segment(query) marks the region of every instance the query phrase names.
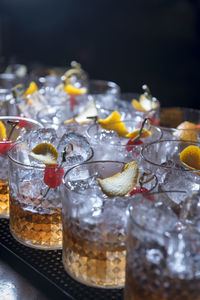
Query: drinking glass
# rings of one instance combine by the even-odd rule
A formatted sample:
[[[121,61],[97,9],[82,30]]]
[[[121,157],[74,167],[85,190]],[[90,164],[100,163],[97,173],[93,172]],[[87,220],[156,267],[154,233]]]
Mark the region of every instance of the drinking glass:
[[[200,187],[200,178],[197,170],[192,170],[188,168],[181,162],[180,157],[180,153],[188,146],[192,145],[200,147],[200,143],[196,143],[188,141],[172,140],[159,140],[161,141],[154,142],[144,146],[141,152],[141,156],[144,161],[144,165],[149,169],[153,171],[157,176],[159,181],[158,186],[161,190],[177,190],[177,188],[180,190],[186,191],[190,194],[192,190],[198,190]]]
[[[1,127],[4,126],[6,130],[6,134],[7,138],[1,138],[0,143],[0,200],[0,217],[7,218],[9,217],[9,197],[8,176],[8,158],[7,153],[10,148],[26,134],[29,134],[30,132],[42,127],[40,123],[34,120],[29,119],[20,117],[8,116],[0,116]]]
[[[89,80],[88,83],[88,94],[93,96],[92,97],[94,98],[97,108],[113,109],[115,106],[120,94],[120,87],[115,83],[110,81],[102,80]]]
[[[125,278],[125,267],[126,251],[125,247],[126,233],[126,225],[127,219],[126,210],[132,196],[128,195],[123,197],[108,198],[101,190],[97,182],[97,178],[106,178],[115,174],[121,171],[125,164],[118,161],[97,161],[84,163],[69,170],[64,177],[64,184],[62,192],[62,209],[63,231],[63,261],[64,267],[68,274],[78,281],[90,286],[109,288],[118,288],[123,287]],[[147,189],[154,189],[156,182],[155,178],[147,184]]]
[[[80,136],[74,133],[65,134],[60,140],[53,129],[40,129],[27,136],[23,143],[18,143],[10,149],[8,154],[9,158],[9,183],[10,205],[10,229],[14,238],[21,243],[27,246],[40,249],[60,249],[62,245],[61,199],[60,192],[61,184],[50,188],[51,184],[48,184],[47,180],[53,182],[51,178],[55,171],[55,166],[46,166],[41,162],[33,158],[29,155],[34,147],[42,142],[52,143],[58,152],[58,166],[61,167],[62,159],[62,153],[65,147],[71,146],[73,150],[66,156],[62,166],[64,172],[71,167],[77,164],[90,159],[93,153],[88,143]]]
[[[132,119],[135,118],[135,115],[140,115],[143,119],[148,117],[149,118],[152,120],[152,124],[157,125],[159,125],[160,121],[160,104],[159,102],[155,97],[153,102],[157,104],[156,108],[147,110],[149,111],[141,111],[134,108],[131,102],[134,99],[139,100],[140,96],[140,94],[138,93],[121,93],[121,94],[118,101],[117,102],[117,108],[120,112],[123,111],[129,111],[129,115],[130,113],[132,115]]]
[[[200,123],[200,110],[182,107],[162,107],[160,111],[160,125],[163,132],[163,139],[176,139],[177,135],[180,136],[180,131],[184,132],[187,130],[187,131],[192,133],[193,129],[183,129],[180,130],[176,129],[177,126],[186,121],[199,125]],[[198,137],[199,141],[200,137]]]
[[[199,220],[200,214],[191,220],[186,217],[178,216],[169,206],[168,208],[162,200],[164,193],[160,193],[153,196],[155,201],[150,201],[143,195],[137,195],[129,208],[129,214],[127,230],[127,238],[126,247],[127,251],[126,266],[126,278],[124,298],[126,300],[184,300],[198,300],[200,292],[200,281],[199,277],[200,265],[199,261],[200,241]],[[184,201],[189,202],[194,201],[198,205],[200,198],[196,193]],[[185,197],[179,192],[179,197]]]
[[[141,161],[140,153],[145,144],[161,139],[162,135],[161,129],[155,126],[151,125],[150,129],[148,124],[145,125],[144,128],[149,130],[152,134],[148,137],[139,139],[142,142],[137,142],[133,144],[129,144],[130,139],[119,136],[116,132],[111,130],[107,130],[97,123],[90,125],[87,131],[87,136],[90,143],[94,151],[93,160],[118,160],[128,162],[132,160],[136,160],[139,164]],[[140,128],[142,122],[140,116],[132,120],[123,120],[123,121],[129,133]],[[116,122],[112,125],[117,125],[120,123]]]
[[[20,78],[18,78],[15,74],[9,73],[1,73],[0,76],[0,88],[5,89],[9,89],[11,90],[16,84],[20,83]]]

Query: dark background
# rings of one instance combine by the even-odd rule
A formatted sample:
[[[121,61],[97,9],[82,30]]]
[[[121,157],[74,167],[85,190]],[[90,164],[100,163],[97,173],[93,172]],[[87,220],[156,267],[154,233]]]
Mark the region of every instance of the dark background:
[[[24,63],[30,66],[40,64],[50,66],[68,66],[72,60],[77,60],[93,79],[102,79],[114,81],[120,85],[123,92],[140,92],[142,83],[148,84],[152,90],[152,94],[158,98],[163,106],[184,106],[196,108],[200,108],[200,89],[199,85],[200,61],[200,22],[199,18],[200,0],[131,0],[127,1],[109,0],[56,0],[0,0],[0,46],[1,66],[13,62]]]

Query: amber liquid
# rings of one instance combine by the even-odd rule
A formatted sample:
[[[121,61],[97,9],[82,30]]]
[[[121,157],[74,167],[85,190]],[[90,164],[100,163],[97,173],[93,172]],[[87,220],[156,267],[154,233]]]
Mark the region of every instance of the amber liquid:
[[[8,219],[9,213],[9,191],[8,180],[0,180],[0,217],[7,217]]]
[[[41,212],[42,213],[37,213],[26,208],[17,200],[10,196],[10,229],[12,234],[16,240],[23,244],[34,248],[45,249],[49,250],[52,249],[60,249],[62,246],[62,230],[61,209],[55,209],[49,214]]]
[[[75,279],[80,282],[90,286],[106,288],[120,288],[124,286],[125,278],[125,264],[126,256],[125,245],[121,246],[117,240],[110,243],[99,242],[98,239],[94,240],[94,236],[98,233],[94,230],[84,229],[84,226],[79,226],[69,220],[68,223],[63,225],[63,263],[66,271]],[[124,235],[121,239],[125,239]],[[119,234],[118,237],[120,239]]]
[[[131,264],[128,264],[127,268],[126,277],[126,281],[124,295],[124,300],[200,300],[200,280],[195,279],[187,280],[182,280],[178,278],[172,278],[168,277],[162,278],[162,275],[160,273],[160,283],[156,283],[155,274],[152,274],[152,270],[147,271],[147,269],[143,270],[142,269],[139,271],[144,273],[139,276],[133,279],[133,270],[130,269]]]

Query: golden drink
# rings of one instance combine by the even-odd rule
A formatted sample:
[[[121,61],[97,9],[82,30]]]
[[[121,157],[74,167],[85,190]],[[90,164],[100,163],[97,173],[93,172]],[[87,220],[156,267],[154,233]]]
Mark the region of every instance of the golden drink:
[[[5,180],[1,179],[0,182],[0,217],[7,217],[8,219],[9,213],[9,191],[8,180]]]
[[[135,274],[136,276],[133,275],[134,270],[132,270],[130,265],[127,269],[126,277],[125,300],[200,300],[200,291],[199,280],[195,279],[188,280],[184,280],[173,278],[167,277],[160,279],[160,285],[158,285],[159,280],[156,280],[150,269],[148,275],[146,272],[143,278],[142,274],[138,275],[136,270]],[[145,272],[148,270],[142,270]],[[139,275],[141,277],[139,280]]]
[[[48,211],[43,208],[35,210],[33,205],[29,206],[23,203],[23,196],[21,196],[21,199],[16,199],[10,196],[10,229],[12,234],[16,240],[25,245],[41,249],[58,249],[62,247],[62,229],[61,212],[61,208],[54,208]],[[29,199],[29,203],[38,203],[37,199]]]
[[[109,233],[103,232],[102,228],[104,224],[93,224],[79,223],[78,220],[72,219],[66,220],[63,225],[63,263],[65,268],[69,275],[70,275],[77,280],[87,285],[91,286],[109,288],[119,288],[124,286],[125,276],[125,262],[126,258],[125,241],[125,236],[119,233]]]

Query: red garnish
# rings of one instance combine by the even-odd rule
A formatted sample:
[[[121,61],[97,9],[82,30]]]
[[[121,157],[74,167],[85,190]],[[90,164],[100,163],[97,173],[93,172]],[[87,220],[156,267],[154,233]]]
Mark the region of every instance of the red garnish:
[[[75,106],[75,104],[76,106],[78,102],[77,102],[76,98],[72,95],[70,95],[70,109],[73,110]]]
[[[142,194],[148,192],[148,190],[144,187],[137,186],[130,192],[130,196],[132,196],[136,194]],[[155,202],[155,201],[152,196],[151,196],[147,194],[146,196],[145,194],[145,198],[150,201]]]
[[[61,182],[62,182],[62,178],[64,174],[64,169],[62,167],[58,167],[58,165],[54,165],[56,166],[46,167],[45,170],[44,179],[44,183],[50,187],[50,188],[54,188],[58,186],[60,186]]]
[[[128,151],[128,152],[133,150],[133,149],[135,145],[140,145],[144,143],[139,139],[134,141],[135,140],[129,139],[126,145],[126,151]]]
[[[4,138],[5,139],[1,139],[0,142],[0,154],[3,155],[7,154],[8,150],[14,145],[14,141],[13,143],[12,140]]]
[[[130,196],[132,196],[136,194],[138,194],[148,192],[148,191],[145,187],[141,187],[137,186],[130,192]]]
[[[200,129],[200,124],[197,124],[197,128]]]

